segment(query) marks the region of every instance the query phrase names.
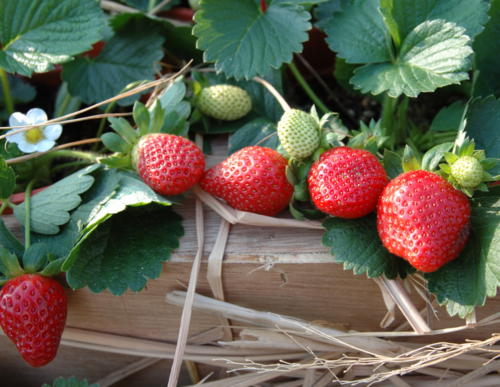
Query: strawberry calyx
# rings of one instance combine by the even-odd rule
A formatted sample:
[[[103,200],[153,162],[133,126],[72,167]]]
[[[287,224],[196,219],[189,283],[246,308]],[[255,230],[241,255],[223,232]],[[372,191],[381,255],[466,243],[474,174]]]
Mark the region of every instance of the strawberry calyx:
[[[492,168],[498,163],[498,159],[492,158],[486,158],[484,150],[475,150],[475,142],[466,137],[465,139],[457,141],[454,152],[446,152],[443,154],[447,163],[440,164],[440,170],[438,174],[445,178],[449,182],[458,190],[464,192],[467,196],[472,197],[475,189],[486,192],[488,191],[488,184],[497,180],[497,178],[488,173],[487,170]]]
[[[360,130],[351,130],[354,136],[348,141],[348,146],[354,149],[359,149],[366,150],[372,153],[372,154],[376,154],[379,148],[383,146],[386,141],[391,137],[386,134],[386,128],[382,128],[381,124],[382,120],[376,121],[372,119],[368,126],[362,121],[360,121]]]

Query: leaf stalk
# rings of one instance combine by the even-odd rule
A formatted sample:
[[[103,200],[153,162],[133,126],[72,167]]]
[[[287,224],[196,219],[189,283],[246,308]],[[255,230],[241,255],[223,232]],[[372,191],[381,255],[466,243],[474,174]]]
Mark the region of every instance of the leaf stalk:
[[[6,72],[3,68],[0,67],[0,79],[4,93],[6,104],[7,111],[10,117],[14,112],[14,107],[11,95]]]

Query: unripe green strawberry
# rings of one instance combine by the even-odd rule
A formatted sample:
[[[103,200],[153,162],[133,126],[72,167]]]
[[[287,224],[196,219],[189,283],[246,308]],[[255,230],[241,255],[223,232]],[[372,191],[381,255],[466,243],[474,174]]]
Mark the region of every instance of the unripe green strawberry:
[[[236,120],[248,114],[252,107],[252,100],[246,91],[238,87],[230,85],[216,85],[210,87],[204,88],[201,92],[198,103],[198,107],[203,113],[216,119],[229,121]]]
[[[479,185],[483,180],[483,168],[480,162],[475,157],[471,156],[463,156],[451,165],[451,174],[454,179],[462,186],[468,188],[473,188]]]
[[[301,160],[312,155],[319,146],[320,144],[320,130],[319,125],[313,117],[303,111],[292,109],[285,112],[278,124],[278,135],[281,143],[289,155],[299,160]]]

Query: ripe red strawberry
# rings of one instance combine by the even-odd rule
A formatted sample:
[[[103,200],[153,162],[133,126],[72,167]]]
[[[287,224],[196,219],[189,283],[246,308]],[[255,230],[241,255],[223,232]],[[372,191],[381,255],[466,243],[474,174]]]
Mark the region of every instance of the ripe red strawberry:
[[[426,272],[433,272],[446,263],[457,257],[465,245],[469,235],[470,225],[470,205],[466,196],[441,177],[431,172],[419,170],[405,173],[392,180],[387,186],[381,196],[377,207],[378,223],[378,232],[385,247],[392,253],[407,260],[417,269]]]
[[[287,181],[286,172],[287,160],[273,149],[255,146],[249,146],[235,153],[225,161],[207,170],[199,181],[200,187],[211,194],[224,200],[231,206],[239,210],[272,216],[287,207],[293,194],[293,186]]]
[[[134,147],[132,151],[132,163],[142,179],[147,185],[157,192],[164,195],[176,195],[184,192],[198,182],[205,168],[205,160],[202,151],[191,141],[179,136],[161,133],[154,133],[143,136]]]
[[[319,210],[334,216],[349,219],[361,217],[375,210],[379,197],[389,180],[384,168],[374,155],[367,151],[345,147],[337,147],[329,150],[322,154],[319,161],[313,163],[308,178],[309,192],[314,203]]]
[[[35,274],[26,274],[6,282],[0,293],[0,325],[7,336],[13,341],[24,360],[33,367],[41,367],[52,361],[56,355],[66,321],[67,311],[67,299],[62,287],[55,280]]]

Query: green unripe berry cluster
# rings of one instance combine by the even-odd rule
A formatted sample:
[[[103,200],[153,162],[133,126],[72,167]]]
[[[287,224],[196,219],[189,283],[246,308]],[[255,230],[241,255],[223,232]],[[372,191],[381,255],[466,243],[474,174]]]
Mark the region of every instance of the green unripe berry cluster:
[[[463,156],[451,165],[451,174],[454,179],[463,187],[469,188],[473,188],[479,185],[483,180],[483,169],[480,162],[476,158],[472,156]]]
[[[230,121],[239,119],[249,113],[252,108],[252,100],[248,93],[244,90],[238,87],[230,85],[217,85],[205,88],[201,91],[198,103],[198,107],[200,111],[207,115],[220,120]]]
[[[313,117],[303,111],[292,109],[285,112],[278,124],[278,135],[281,143],[289,155],[290,155],[296,159],[301,160],[312,155],[319,146],[320,144],[320,130],[319,125]]]

